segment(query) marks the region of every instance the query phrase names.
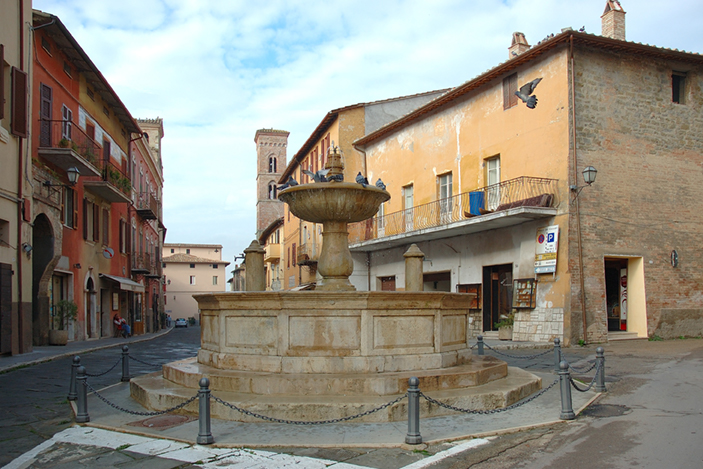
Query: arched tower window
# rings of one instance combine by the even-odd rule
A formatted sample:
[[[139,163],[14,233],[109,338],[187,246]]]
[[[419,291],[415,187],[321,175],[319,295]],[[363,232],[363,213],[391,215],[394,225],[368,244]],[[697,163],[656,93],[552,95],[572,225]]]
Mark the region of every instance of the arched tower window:
[[[268,187],[268,198],[271,199],[275,200],[277,196],[277,187],[275,183],[271,182]]]
[[[269,173],[276,173],[277,171],[277,162],[276,158],[272,156],[272,157],[269,158]]]

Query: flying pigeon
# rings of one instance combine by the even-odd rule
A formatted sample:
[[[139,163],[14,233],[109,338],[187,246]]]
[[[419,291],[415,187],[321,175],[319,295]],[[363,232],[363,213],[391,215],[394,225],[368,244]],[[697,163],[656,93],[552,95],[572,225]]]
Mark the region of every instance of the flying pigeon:
[[[528,108],[533,109],[536,107],[537,101],[537,97],[532,94],[536,87],[542,79],[541,77],[534,80],[523,85],[519,90],[514,93],[525,103]]]
[[[386,190],[386,186],[382,181],[380,178],[376,181],[375,186],[382,190]]]
[[[287,182],[280,186],[278,188],[279,191],[287,188],[290,187],[298,185],[298,182],[291,176],[289,176],[289,178]]]
[[[310,171],[306,170],[303,170],[303,173],[309,176],[313,181],[317,183],[322,182],[327,182],[327,180],[326,175],[329,173],[330,169],[323,169],[314,173]]]
[[[363,176],[361,172],[359,172],[356,177],[356,182],[360,184],[365,188],[369,183],[367,178]]]

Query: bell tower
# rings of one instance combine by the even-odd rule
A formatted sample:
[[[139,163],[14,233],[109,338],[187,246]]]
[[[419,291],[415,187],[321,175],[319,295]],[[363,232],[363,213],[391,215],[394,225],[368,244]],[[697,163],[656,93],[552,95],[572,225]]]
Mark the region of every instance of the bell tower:
[[[257,239],[265,229],[274,221],[284,216],[284,204],[277,197],[277,190],[278,182],[287,164],[287,140],[289,135],[289,131],[270,129],[260,129],[256,131],[254,140],[256,144],[257,156],[257,223],[256,235]]]

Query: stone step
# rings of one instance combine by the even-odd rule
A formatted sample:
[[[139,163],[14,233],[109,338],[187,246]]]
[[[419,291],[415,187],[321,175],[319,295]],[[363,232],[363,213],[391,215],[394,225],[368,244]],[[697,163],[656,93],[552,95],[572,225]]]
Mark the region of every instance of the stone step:
[[[211,395],[245,410],[273,418],[300,421],[312,421],[343,418],[375,409],[403,395],[376,396],[340,395],[306,396],[297,394],[261,395],[213,390]],[[478,386],[457,389],[431,391],[420,385],[420,390],[425,394],[444,403],[457,407],[476,410],[489,410],[508,406],[538,391],[543,385],[539,377],[519,368],[509,367],[506,377]],[[155,373],[134,378],[130,381],[131,396],[145,407],[152,410],[164,410],[180,404],[197,393],[197,389],[181,386],[165,379],[160,375]],[[370,422],[403,421],[407,419],[407,398],[378,411],[352,421],[356,422]],[[261,423],[262,419],[240,412],[211,399],[211,415],[215,418],[236,421]],[[420,402],[422,418],[453,414],[455,412],[430,403],[421,396]],[[187,413],[198,414],[198,400],[183,408]]]
[[[615,331],[608,331],[608,341],[626,340],[639,339],[637,332]],[[640,338],[643,339],[648,339],[646,338]]]
[[[210,378],[210,386],[212,390],[262,395],[327,395],[388,396],[405,392],[409,377],[418,377],[421,387],[429,391],[444,390],[482,385],[494,380],[504,378],[507,374],[507,363],[495,357],[486,354],[485,356],[474,356],[468,364],[458,366],[426,370],[373,373],[276,373],[219,369],[197,362],[195,358],[174,362],[163,366],[163,377],[167,380],[179,385],[196,390],[200,379],[204,376]]]

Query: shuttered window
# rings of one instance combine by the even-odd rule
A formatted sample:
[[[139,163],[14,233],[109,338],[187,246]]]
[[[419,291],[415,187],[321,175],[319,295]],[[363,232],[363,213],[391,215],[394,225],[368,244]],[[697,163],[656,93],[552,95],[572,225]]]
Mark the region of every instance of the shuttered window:
[[[86,240],[88,239],[89,215],[89,207],[88,207],[90,203],[84,197],[83,204],[83,239]]]
[[[11,72],[12,90],[11,117],[12,117],[11,126],[11,132],[18,137],[25,138],[28,136],[28,92],[27,88],[28,82],[27,73],[13,67]]]
[[[504,109],[508,109],[512,107],[517,105],[518,101],[518,97],[514,93],[518,91],[517,84],[517,72],[503,79],[503,87]]]
[[[100,206],[97,204],[92,204],[93,213],[92,228],[92,240],[95,242],[99,242],[100,224]]]
[[[42,83],[40,86],[40,146],[45,147],[49,147],[52,145],[51,138],[51,123],[50,121],[52,117],[52,88]]]
[[[107,246],[109,243],[110,221],[110,213],[108,209],[102,209],[103,232],[103,244]]]
[[[0,44],[0,119],[4,119],[5,88],[4,85],[4,45]]]

